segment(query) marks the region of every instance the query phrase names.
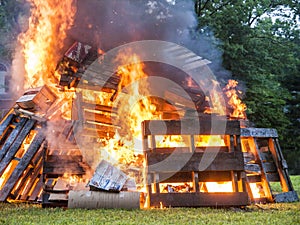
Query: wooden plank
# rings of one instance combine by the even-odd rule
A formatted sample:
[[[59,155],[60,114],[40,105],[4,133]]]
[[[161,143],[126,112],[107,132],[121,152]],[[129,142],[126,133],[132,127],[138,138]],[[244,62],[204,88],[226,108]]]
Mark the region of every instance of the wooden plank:
[[[201,171],[199,170],[201,163],[206,163],[201,159],[210,159],[210,157],[215,157],[212,161],[207,167],[204,171],[224,171],[228,170],[243,171],[244,169],[243,154],[240,152],[230,153],[218,152],[217,154],[203,153],[199,153],[181,153],[180,154],[172,153],[161,154],[157,153],[146,153],[146,160],[148,164],[148,172],[184,172]],[[160,164],[163,160],[164,164],[159,166],[155,166]],[[184,159],[187,161],[184,165],[182,161]]]
[[[34,191],[36,187],[36,185],[40,182],[38,181],[43,179],[40,177],[39,177],[42,173],[42,161],[41,159],[41,163],[38,164],[31,173],[30,175],[30,179],[27,185],[26,184],[26,189],[22,191],[22,196],[20,196],[20,200],[27,200],[31,195],[30,193]]]
[[[32,158],[36,153],[39,149],[45,139],[45,137],[43,133],[39,132],[34,139],[26,152],[14,170],[10,177],[6,183],[6,184],[2,189],[0,193],[0,201],[5,201],[6,199],[9,195],[15,185],[18,181],[18,180],[22,175],[23,171],[27,168]],[[34,124],[33,122],[32,125]]]
[[[103,105],[93,104],[85,102],[82,102],[81,105],[82,108],[87,109],[99,111],[104,112],[113,113],[117,113],[117,108],[114,108],[110,106]]]
[[[31,201],[35,201],[38,200],[36,199],[40,197],[39,195],[42,191],[44,184],[43,180],[40,178],[33,191],[29,197],[28,200]]]
[[[0,138],[2,137],[4,132],[11,123],[15,117],[15,115],[13,114],[9,114],[4,121],[3,120],[0,126]]]
[[[261,176],[259,175],[247,175],[247,178],[246,176],[247,183],[255,183],[263,181],[261,180]]]
[[[84,117],[85,121],[94,121],[100,123],[111,125],[113,124],[113,120],[112,117],[106,115],[94,113],[85,111],[84,113]]]
[[[47,155],[46,158],[46,162],[51,162],[56,163],[60,161],[63,161],[64,163],[75,162],[81,162],[83,157],[81,156],[83,155]]]
[[[150,194],[150,205],[154,207],[160,207],[160,203],[161,204],[166,207],[172,206],[173,207],[189,207],[212,206],[245,206],[249,204],[248,200],[248,196],[247,192],[222,193],[194,193],[176,193]]]
[[[31,119],[31,120],[26,121],[23,128],[22,129],[19,133],[19,134],[14,141],[7,152],[7,153],[3,158],[0,164],[0,174],[2,174],[10,162],[18,151],[22,143],[33,127],[36,122],[36,121]]]
[[[198,122],[194,120],[183,120],[179,121],[175,120],[147,120],[142,122],[143,135],[184,135],[200,135],[198,134],[205,135],[240,135],[240,125],[239,121],[215,120],[209,121],[203,120]]]
[[[266,175],[270,183],[271,182],[280,182],[280,178],[278,173],[277,172],[275,173],[267,173]]]
[[[277,172],[277,168],[274,162],[264,162],[263,164],[262,162],[263,169],[264,167],[264,172],[267,173],[273,172]]]
[[[275,202],[279,203],[292,202],[298,202],[299,200],[299,198],[296,191],[289,191],[287,192],[276,194],[275,193],[274,198]]]
[[[54,163],[45,162],[44,164],[43,173],[49,175],[53,174],[62,175],[65,173],[70,173],[76,175],[86,174],[85,173],[86,171],[77,163],[69,163],[65,164],[63,163],[59,163],[58,165]]]
[[[29,119],[25,118],[21,118],[19,122],[13,130],[5,142],[0,151],[0,163],[5,156],[8,150],[14,142],[17,137],[18,137],[19,133],[21,133],[23,127],[27,121]],[[2,173],[2,172],[0,173],[1,175]],[[1,162],[0,164],[1,166]]]
[[[241,128],[241,136],[244,137],[264,137],[268,138],[275,137],[275,138],[278,137],[278,134],[276,129],[264,128]]]

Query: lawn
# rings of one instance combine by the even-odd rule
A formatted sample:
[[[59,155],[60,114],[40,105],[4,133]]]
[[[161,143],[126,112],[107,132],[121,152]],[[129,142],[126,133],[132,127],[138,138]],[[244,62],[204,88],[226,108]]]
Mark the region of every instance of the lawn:
[[[135,210],[107,209],[90,210],[53,208],[43,209],[40,205],[18,204],[0,204],[0,224],[127,224],[206,224],[277,224],[300,224],[300,202],[295,203],[274,204],[254,205],[249,206],[244,209],[234,208],[221,209],[213,208],[173,208],[163,209]],[[300,176],[291,176],[295,190],[300,194]]]

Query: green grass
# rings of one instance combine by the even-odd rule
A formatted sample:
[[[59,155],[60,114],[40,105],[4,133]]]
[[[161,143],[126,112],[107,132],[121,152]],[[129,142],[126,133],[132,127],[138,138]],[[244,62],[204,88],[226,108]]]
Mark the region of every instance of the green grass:
[[[206,224],[265,224],[300,224],[300,202],[294,203],[254,205],[249,206],[244,209],[232,208],[223,209],[209,208],[172,208],[160,210],[160,209],[138,210],[104,209],[92,210],[72,209],[52,208],[44,209],[38,205],[20,204],[0,204],[0,224],[127,224]],[[295,190],[300,194],[300,176],[291,176]]]

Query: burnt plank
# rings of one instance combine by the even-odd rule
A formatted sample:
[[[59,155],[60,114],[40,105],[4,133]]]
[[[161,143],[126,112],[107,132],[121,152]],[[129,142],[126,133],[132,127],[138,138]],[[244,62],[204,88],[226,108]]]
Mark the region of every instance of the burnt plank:
[[[45,162],[44,164],[43,173],[46,174],[59,174],[70,173],[75,175],[76,174],[84,174],[85,172],[85,171],[78,162],[67,162],[62,161],[58,162]]]
[[[204,171],[227,171],[225,170],[244,171],[243,154],[240,152],[227,153],[221,152],[211,153],[201,153],[197,152],[195,153],[179,153],[181,154],[173,153],[167,153],[163,154],[157,153],[146,153],[146,160],[148,164],[148,172],[181,172]]]
[[[150,206],[156,207],[160,207],[160,203],[164,206],[180,207],[184,207],[215,206],[245,206],[249,204],[248,200],[248,196],[247,192],[243,192],[221,193],[202,193],[197,192],[193,193],[172,193],[154,194],[150,194]]]
[[[199,122],[196,118],[192,120],[180,120],[182,121],[174,120],[147,120],[142,122],[143,131],[143,135],[199,135],[197,134],[206,135],[240,135],[240,122],[235,120],[234,121],[220,120],[215,119],[209,120],[199,120]]]
[[[16,167],[0,193],[0,201],[5,201],[6,199],[9,195],[15,185],[18,181],[18,180],[22,175],[23,171],[27,168],[31,160],[36,153],[39,149],[45,139],[44,133],[40,132],[39,132],[34,139],[26,152]],[[33,125],[35,123],[32,123],[32,127]]]
[[[22,143],[33,127],[36,122],[35,120],[30,119],[29,121],[28,119],[24,125],[24,126],[20,132],[18,132],[19,134],[11,145],[7,153],[4,157],[0,163],[0,174],[2,174],[10,162],[12,160],[19,149]]]
[[[246,180],[248,183],[252,183],[261,182],[262,180],[261,175],[247,175]]]
[[[266,175],[270,183],[271,182],[280,182],[280,177],[278,173],[277,172],[275,173],[267,173]]]
[[[289,192],[285,192],[274,195],[274,199],[276,203],[292,202],[296,202],[300,200],[299,199],[296,191],[287,191]]]
[[[40,163],[35,167],[33,171],[31,171],[30,178],[27,185],[26,184],[26,188],[23,192],[22,190],[22,196],[20,196],[20,200],[27,200],[30,196],[31,191],[35,189],[36,184],[38,183],[41,178],[39,178],[39,176],[42,172],[42,159]]]
[[[75,162],[81,162],[83,157],[81,156],[83,155],[47,155],[46,157],[46,161],[49,162],[58,163],[56,162],[63,161],[64,163]]]
[[[20,121],[13,130],[5,142],[0,151],[0,163],[5,156],[8,150],[14,142],[15,140],[22,131],[22,127],[23,128],[25,124],[28,120],[27,118],[21,118]],[[1,175],[3,173],[1,172],[0,172]]]
[[[112,117],[106,115],[95,113],[85,111],[84,115],[84,119],[88,121],[93,121],[105,124],[111,125],[113,124],[113,120]]]
[[[114,108],[110,106],[95,104],[84,102],[81,103],[83,108],[86,109],[94,110],[99,111],[110,113],[117,113],[117,108]]]
[[[268,138],[272,137],[277,138],[278,136],[277,130],[276,129],[266,128],[241,128],[241,136],[244,137],[264,137]]]
[[[0,128],[0,138],[1,138],[4,132],[9,125],[9,123],[10,125],[15,116],[14,114],[9,114],[11,115],[8,115],[6,119],[1,123]]]
[[[33,191],[29,197],[28,200],[31,201],[36,201],[38,197],[39,198],[40,196],[39,195],[42,191],[44,184],[42,179],[40,178],[38,182],[35,186]]]

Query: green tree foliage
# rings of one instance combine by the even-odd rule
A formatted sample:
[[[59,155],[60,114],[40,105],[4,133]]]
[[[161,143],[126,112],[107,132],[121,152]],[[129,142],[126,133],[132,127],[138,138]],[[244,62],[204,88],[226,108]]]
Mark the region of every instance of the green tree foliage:
[[[20,29],[18,23],[18,18],[20,14],[24,13],[24,6],[23,8],[24,1],[20,0],[0,0],[0,33],[1,31],[0,39],[1,43],[0,44],[0,55],[2,58],[11,59],[13,50],[11,47],[12,42],[16,39],[17,35],[20,31]]]
[[[237,0],[225,0],[221,1],[209,0],[195,0],[195,7],[199,20],[199,27],[210,27],[213,31],[216,37],[221,40],[223,52],[223,63],[225,68],[231,71],[234,78],[245,83],[247,88],[245,97],[244,99],[248,108],[247,112],[249,120],[255,123],[257,127],[273,127],[278,129],[281,139],[281,144],[289,164],[291,168],[290,172],[300,174],[300,113],[299,109],[300,105],[300,97],[299,62],[300,58],[299,25],[299,19],[300,5],[298,0],[265,0],[259,1],[251,0],[247,1]]]

